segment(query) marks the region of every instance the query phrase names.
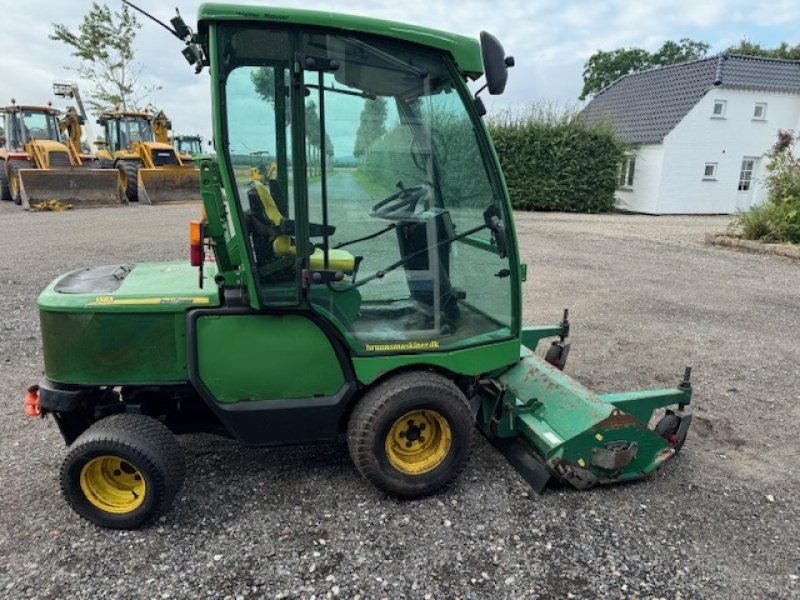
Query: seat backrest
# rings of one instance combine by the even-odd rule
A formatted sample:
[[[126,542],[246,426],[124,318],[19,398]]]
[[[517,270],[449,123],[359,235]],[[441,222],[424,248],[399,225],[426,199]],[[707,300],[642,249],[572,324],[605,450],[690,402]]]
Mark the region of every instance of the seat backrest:
[[[280,225],[284,217],[281,213],[270,192],[264,184],[258,181],[253,181],[252,184],[257,193],[259,199],[267,217],[276,227]]]

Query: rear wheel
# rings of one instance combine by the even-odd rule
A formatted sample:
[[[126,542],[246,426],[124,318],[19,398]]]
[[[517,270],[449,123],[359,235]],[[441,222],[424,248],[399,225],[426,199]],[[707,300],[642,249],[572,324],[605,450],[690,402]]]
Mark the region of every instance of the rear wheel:
[[[474,433],[473,422],[467,401],[461,391],[448,379],[435,373],[418,371],[400,374],[387,380],[367,392],[358,403],[348,423],[348,446],[355,466],[363,476],[383,491],[400,498],[415,498],[435,493],[450,483],[465,467],[471,449]]]
[[[185,469],[183,453],[172,433],[159,421],[145,415],[119,414],[99,420],[76,439],[64,461],[61,471],[61,487],[66,500],[78,514],[100,526],[117,529],[131,529],[141,526],[168,508],[182,485]]]
[[[0,200],[7,201],[11,200],[12,198],[8,183],[6,172],[6,163],[5,159],[0,159]]]
[[[140,162],[136,160],[126,160],[117,162],[117,168],[120,173],[120,185],[125,196],[129,202],[134,202],[138,201],[138,172],[141,166]]]
[[[8,170],[8,182],[9,188],[13,202],[18,206],[22,204],[21,187],[21,181],[19,171],[22,169],[28,169],[32,168],[31,162],[27,160],[14,160],[9,163]]]

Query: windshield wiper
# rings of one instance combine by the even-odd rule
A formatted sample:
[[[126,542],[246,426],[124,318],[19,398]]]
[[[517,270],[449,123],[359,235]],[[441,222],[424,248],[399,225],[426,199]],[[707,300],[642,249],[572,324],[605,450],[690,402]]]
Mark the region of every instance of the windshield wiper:
[[[325,86],[320,86],[317,84],[305,84],[305,88],[316,89],[320,89],[329,92],[359,97],[371,100],[376,99],[377,95],[364,91],[360,92]]]

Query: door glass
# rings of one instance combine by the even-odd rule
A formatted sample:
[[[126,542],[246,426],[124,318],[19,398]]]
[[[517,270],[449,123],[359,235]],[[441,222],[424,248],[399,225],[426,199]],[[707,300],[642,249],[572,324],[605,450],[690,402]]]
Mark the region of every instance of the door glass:
[[[303,39],[304,64],[323,65],[324,71],[305,70],[306,146],[311,241],[317,249],[310,259],[310,269],[342,273],[342,280],[310,286],[313,305],[337,322],[350,336],[355,351],[374,352],[416,351],[458,346],[508,337],[512,330],[512,282],[508,258],[500,251],[488,223],[504,218],[501,193],[489,177],[470,115],[458,90],[459,85],[445,55],[379,41],[338,35],[306,34]]]
[[[225,149],[241,214],[256,281],[263,301],[269,304],[296,304],[299,299],[298,272],[298,246],[295,236],[295,217],[291,177],[292,157],[289,108],[290,104],[290,34],[255,29],[231,28],[229,35],[223,37],[223,55],[230,69],[225,79],[227,145]]]

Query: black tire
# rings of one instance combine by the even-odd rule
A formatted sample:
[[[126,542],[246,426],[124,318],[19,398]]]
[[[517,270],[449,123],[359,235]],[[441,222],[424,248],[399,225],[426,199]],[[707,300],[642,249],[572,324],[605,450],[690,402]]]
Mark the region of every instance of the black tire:
[[[131,414],[120,414],[107,417],[95,423],[76,439],[63,463],[61,471],[61,484],[62,492],[69,505],[81,516],[103,527],[118,529],[133,529],[145,524],[167,509],[182,486],[185,474],[185,465],[183,452],[173,434],[160,422],[148,416]],[[113,494],[131,494],[115,504],[107,503],[105,499],[118,500]]]
[[[686,432],[681,436],[677,438],[677,433],[681,423],[681,419],[675,414],[668,413],[660,419],[655,428],[655,433],[666,440],[670,443],[670,447],[674,449],[676,455],[682,448],[686,440]]]
[[[0,159],[0,200],[7,201],[13,200],[10,191],[6,174],[6,163],[5,159]]]
[[[449,380],[441,375],[425,371],[405,372],[388,379],[365,393],[356,406],[349,420],[347,433],[349,450],[354,464],[361,474],[378,488],[395,497],[406,499],[417,498],[435,493],[451,483],[466,466],[474,438],[474,425],[467,400],[461,391]],[[399,458],[396,452],[409,452],[393,443],[397,430],[409,415],[424,415],[414,427],[414,419],[408,419],[408,430],[399,432],[406,445],[437,443],[438,450],[420,472],[403,471],[397,466]],[[426,422],[432,424],[428,431],[431,437],[425,442],[423,429]],[[451,440],[446,443],[445,423]],[[400,465],[410,464],[401,460]]]
[[[138,202],[138,172],[141,166],[140,162],[136,160],[124,160],[117,163],[117,167],[121,174],[121,180],[122,191],[129,202]]]
[[[9,187],[14,204],[18,206],[22,204],[21,187],[20,177],[18,172],[22,169],[29,169],[33,167],[29,160],[14,160],[9,163],[8,168]]]

